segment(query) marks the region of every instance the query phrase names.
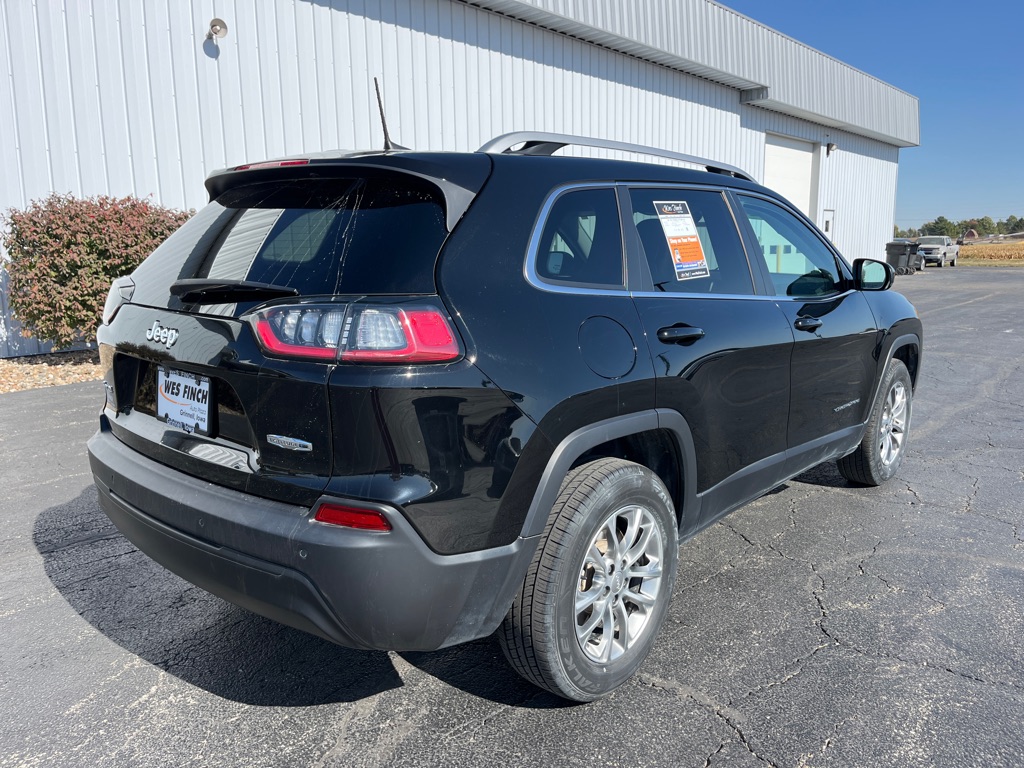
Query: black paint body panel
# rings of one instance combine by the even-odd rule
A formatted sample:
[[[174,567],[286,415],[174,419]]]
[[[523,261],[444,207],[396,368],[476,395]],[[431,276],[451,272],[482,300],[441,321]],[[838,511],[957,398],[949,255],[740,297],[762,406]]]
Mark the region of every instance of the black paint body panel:
[[[910,362],[915,383],[922,341],[921,324],[908,301],[894,292],[861,292],[847,284],[839,295],[809,301],[775,295],[761,265],[750,258],[751,296],[656,293],[631,221],[625,183],[703,187],[771,195],[758,185],[731,177],[654,165],[576,158],[395,153],[337,160],[338,165],[417,174],[443,191],[449,233],[434,264],[435,294],[315,298],[343,302],[424,302],[445,312],[459,336],[460,359],[438,364],[367,365],[278,359],[264,354],[244,316],[256,302],[212,318],[189,310],[165,290],[174,270],[154,263],[139,273],[154,283],[139,288],[151,305],[127,304],[97,333],[109,391],[100,432],[90,450],[105,509],[132,540],[170,568],[237,603],[346,645],[401,649],[438,647],[486,635],[498,625],[522,580],[565,471],[593,455],[638,455],[667,476],[684,537],[819,461],[842,456],[858,444],[885,365],[894,353]],[[540,285],[529,273],[531,244],[549,198],[567,185],[613,188],[621,217],[625,283],[617,289]],[[186,435],[157,421],[152,410],[155,367],[161,364],[212,377],[216,413],[210,436]],[[395,530],[373,535],[312,522],[313,511],[322,499],[341,499],[383,510]],[[411,579],[426,608],[405,621],[372,621],[394,609],[355,597],[339,578],[381,580],[369,595],[391,601]],[[232,171],[214,175],[207,185],[215,195],[251,180],[295,179],[326,173],[329,163],[288,170]],[[155,321],[179,330],[179,341],[166,347],[144,339]],[[703,335],[681,343],[658,338],[664,328],[700,328]],[[192,487],[195,496],[162,507],[159,494]],[[273,434],[309,443],[309,451],[290,450],[267,439]],[[299,541],[319,558],[316,565],[301,562],[293,550]],[[804,316],[823,321],[813,333],[794,329]],[[746,258],[754,252],[751,232],[737,228]],[[144,488],[165,467],[174,480]],[[198,529],[203,512],[216,515],[213,529]],[[214,509],[222,491],[230,500],[230,513]],[[247,498],[253,500],[252,521],[240,513]],[[350,553],[356,565],[332,562]],[[227,455],[223,464],[202,457]]]

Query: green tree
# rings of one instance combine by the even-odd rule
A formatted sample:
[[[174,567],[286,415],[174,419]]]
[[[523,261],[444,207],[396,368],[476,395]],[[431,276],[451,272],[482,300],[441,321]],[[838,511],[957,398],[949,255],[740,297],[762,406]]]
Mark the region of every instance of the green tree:
[[[957,223],[951,221],[943,216],[939,216],[934,221],[925,223],[920,230],[923,235],[944,235],[953,238],[958,237],[960,233],[958,229]]]
[[[978,220],[977,221],[977,226],[975,227],[980,235],[988,235],[995,234],[997,230],[996,224],[990,216],[985,216]]]

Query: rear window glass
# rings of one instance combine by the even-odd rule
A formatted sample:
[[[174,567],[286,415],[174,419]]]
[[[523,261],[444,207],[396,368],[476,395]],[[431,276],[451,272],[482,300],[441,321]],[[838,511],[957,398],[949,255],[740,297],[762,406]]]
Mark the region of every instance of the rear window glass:
[[[435,292],[434,266],[446,234],[443,198],[435,187],[412,177],[391,175],[378,178],[342,178],[265,182],[230,189],[201,211],[154,252],[135,272],[136,303],[169,305],[168,288],[173,281],[186,278],[216,278],[262,282],[295,288],[303,295],[362,294],[427,294]],[[223,314],[234,310],[233,306],[210,305],[198,308],[203,313]]]

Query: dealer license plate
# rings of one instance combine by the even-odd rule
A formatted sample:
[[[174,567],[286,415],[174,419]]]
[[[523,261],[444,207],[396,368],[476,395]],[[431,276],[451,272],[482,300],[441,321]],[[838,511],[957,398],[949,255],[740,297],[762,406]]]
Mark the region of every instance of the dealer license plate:
[[[188,433],[197,433],[206,435],[210,433],[210,377],[172,369],[159,368],[158,373],[157,404],[157,418]]]

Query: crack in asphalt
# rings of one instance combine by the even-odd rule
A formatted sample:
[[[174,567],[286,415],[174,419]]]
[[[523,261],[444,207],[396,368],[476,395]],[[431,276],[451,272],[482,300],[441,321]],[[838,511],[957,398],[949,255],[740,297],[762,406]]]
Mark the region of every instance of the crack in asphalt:
[[[967,496],[963,507],[961,511],[965,514],[972,514],[1010,527],[1014,540],[1013,548],[1016,549],[1024,545],[1024,539],[1020,534],[1020,524],[1014,521],[1006,519],[1000,516],[978,510],[974,505],[980,491],[980,478],[971,476],[971,490]],[[1024,479],[1024,471],[1020,474]]]
[[[806,768],[808,761],[817,754],[824,756],[827,751],[831,748],[833,742],[838,736],[840,729],[852,721],[858,719],[857,715],[843,719],[839,722],[834,724],[832,732],[827,736],[817,753],[802,756],[800,760],[797,764],[797,768]]]
[[[799,676],[804,670],[807,663],[825,648],[834,647],[835,641],[821,644],[812,649],[811,652],[792,661],[788,666],[797,666],[793,670],[781,678],[756,687],[748,691],[741,696],[729,702],[730,706],[748,699],[758,694],[763,693],[789,682]]]
[[[637,678],[637,683],[692,701],[699,706],[711,712],[734,733],[743,747],[758,761],[773,768],[782,768],[779,764],[758,753],[750,743],[746,735],[738,722],[743,720],[741,713],[731,708],[731,704],[723,705],[715,701],[702,691],[682,684],[672,680],[667,680],[647,674],[640,674]],[[711,757],[721,752],[724,744],[714,754],[709,757],[705,764],[709,766]]]
[[[922,499],[916,490],[912,486],[908,481],[903,481],[908,491],[914,496],[915,500],[914,502],[911,502],[911,504],[917,504],[922,503]]]
[[[709,575],[695,581],[682,585],[677,582],[674,588],[674,592],[678,594],[707,584],[713,580],[718,578],[730,571],[735,570],[744,559],[742,557],[728,562],[719,570]],[[682,563],[680,563],[680,570],[682,570]]]
[[[970,477],[971,483],[971,488],[969,493],[966,498],[965,504],[963,510],[966,513],[971,513],[974,502],[977,497],[979,492],[980,478],[976,477]]]
[[[925,659],[913,659],[889,653],[868,651],[840,638],[837,643],[843,648],[849,650],[862,657],[899,662],[908,666],[937,671],[953,675],[959,678],[980,684],[1019,691],[1024,691],[1024,686],[1001,680],[985,678],[941,664],[937,664]]]
[[[808,661],[827,647],[836,646],[850,650],[863,657],[900,662],[906,665],[947,673],[972,682],[1024,691],[1024,687],[1011,682],[986,678],[926,659],[913,659],[889,653],[868,651],[837,635],[826,624],[829,614],[825,601],[827,582],[815,563],[791,556],[773,544],[756,542],[730,523],[722,522],[723,526],[731,531],[751,547],[770,551],[789,561],[808,566],[820,583],[819,588],[812,590],[811,595],[817,606],[819,615],[814,624],[829,642],[821,644],[805,656],[793,661],[798,667],[781,679],[752,689],[738,699],[730,701],[729,705],[788,682],[799,675]],[[868,570],[865,565],[876,556],[885,540],[879,540],[868,555],[857,564],[858,574],[879,580],[891,592],[898,593],[904,590],[884,577]],[[946,603],[921,590],[921,595],[945,611]],[[850,575],[843,583],[855,577]],[[1011,524],[1006,521],[992,518],[1004,523]],[[1017,533],[1014,527],[1015,538]]]
[[[702,768],[710,768],[712,759],[719,755],[724,749],[727,744],[723,742],[719,747],[706,758]]]
[[[52,554],[79,546],[88,545],[120,537],[121,533],[115,527],[86,536],[84,536],[57,543],[51,546],[38,548],[38,553],[45,556]]]

